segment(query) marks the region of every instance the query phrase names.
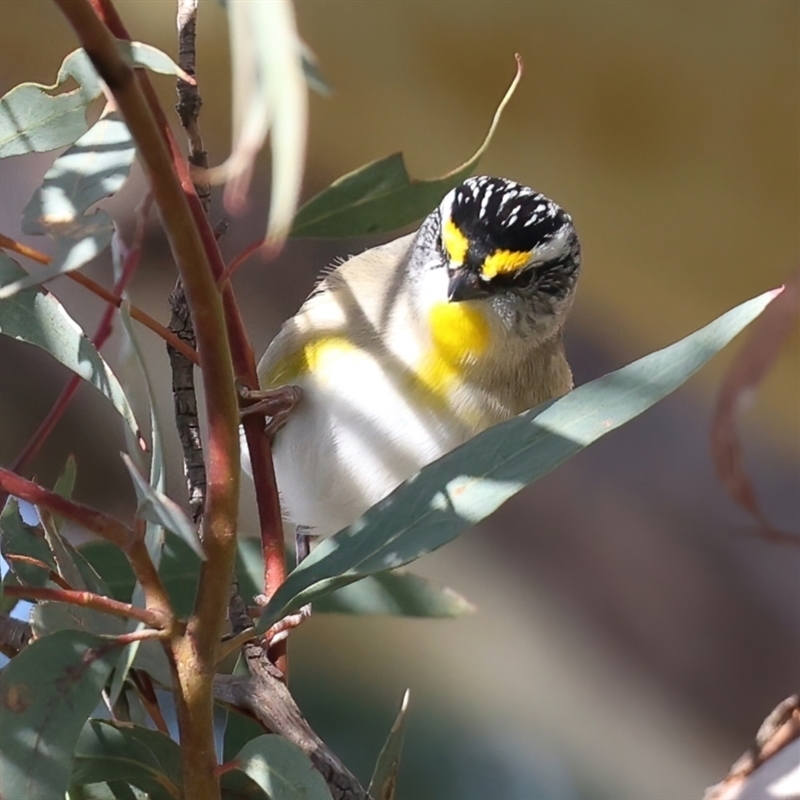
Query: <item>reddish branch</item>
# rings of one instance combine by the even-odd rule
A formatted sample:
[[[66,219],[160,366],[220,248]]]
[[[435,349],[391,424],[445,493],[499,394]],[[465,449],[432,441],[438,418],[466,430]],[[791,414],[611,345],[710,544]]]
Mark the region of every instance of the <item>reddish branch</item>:
[[[263,593],[269,598],[286,577],[282,521],[269,441],[263,434],[263,421],[254,418],[245,422],[244,426],[252,467],[259,517],[261,538],[265,556],[265,571],[269,578]],[[215,279],[220,280],[225,270],[225,265],[216,242],[216,238],[194,189],[189,166],[182,154],[160,105],[151,82],[145,71],[138,71],[138,79],[154,117],[170,150],[176,172],[189,202],[194,222],[201,236]],[[236,378],[241,385],[253,389],[259,388],[255,361],[232,290],[228,284],[223,291],[223,300]],[[116,38],[130,40],[130,36],[111,0],[91,0],[92,6]]]
[[[50,511],[78,524],[120,548],[125,549],[130,545],[133,539],[133,531],[114,518],[90,507],[65,498],[38,485],[0,466],[0,488],[9,494],[35,505],[40,505]]]
[[[145,546],[143,536],[136,533],[116,519],[102,512],[58,495],[4,468],[0,468],[0,490],[72,521],[123,550],[129,559],[136,578],[142,586],[145,594],[146,607],[156,613],[172,629],[176,625],[168,595]]]
[[[208,487],[201,534],[208,559],[202,565],[194,610],[184,635],[176,635],[170,643],[177,676],[175,697],[181,741],[184,749],[184,794],[198,800],[217,800],[220,790],[214,776],[216,761],[213,732],[212,678],[225,619],[226,601],[234,568],[239,484],[238,407],[225,316],[210,261],[218,249],[190,181],[182,181],[175,172],[179,163],[188,177],[186,162],[164,137],[168,128],[156,100],[145,95],[150,83],[140,70],[139,78],[120,52],[111,30],[102,22],[116,20],[114,34],[125,35],[110,1],[94,0],[99,17],[86,0],[56,0],[103,80],[109,88],[130,131],[153,192],[187,298],[196,331],[208,420],[207,461]],[[200,233],[200,228],[208,230],[211,245]]]
[[[18,586],[9,586],[4,588],[4,595],[14,598],[37,601],[60,602],[92,609],[115,616],[132,619],[142,622],[152,628],[162,629],[168,622],[162,615],[156,612],[138,607],[87,591],[68,590],[61,588]]]
[[[151,198],[148,194],[137,211],[138,217],[133,245],[126,254],[121,272],[113,291],[114,302],[108,304],[91,342],[100,350],[112,333],[114,315],[121,302],[125,291],[137,269],[141,253],[141,246],[144,235],[146,219],[151,203]],[[12,465],[11,469],[15,472],[21,472],[40,449],[65,412],[72,398],[83,380],[79,375],[73,375],[34,434]]]
[[[149,329],[168,343],[182,352],[195,363],[199,363],[197,353],[174,336],[168,329],[137,306],[130,304],[130,313],[132,318]],[[61,277],[65,277],[77,283],[106,302],[118,308],[122,303],[122,299],[90,278],[79,272],[75,271],[64,273]],[[0,233],[0,248],[25,256],[43,265],[51,263],[51,257]]]

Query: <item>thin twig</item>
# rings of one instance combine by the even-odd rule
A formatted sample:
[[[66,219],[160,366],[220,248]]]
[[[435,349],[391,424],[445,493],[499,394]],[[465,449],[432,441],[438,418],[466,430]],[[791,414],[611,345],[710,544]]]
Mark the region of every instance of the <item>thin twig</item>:
[[[140,258],[142,241],[144,237],[146,220],[152,201],[152,196],[148,193],[137,210],[137,225],[133,244],[126,254],[121,272],[113,291],[114,302],[109,302],[91,341],[98,350],[102,348],[112,333],[114,315],[121,302],[126,288],[136,272]],[[80,375],[73,375],[68,382],[46,416],[12,465],[12,471],[21,472],[24,468],[39,451],[65,412],[72,398],[83,380]]]
[[[175,419],[183,454],[183,463],[192,520],[196,525],[200,524],[205,503],[207,483],[193,366],[180,352],[168,346],[172,377],[172,389]],[[179,101],[176,108],[187,136],[190,150],[189,162],[207,168],[208,162],[199,127],[198,118],[202,102],[197,85],[178,79],[177,86]],[[196,72],[195,53],[197,0],[179,0],[177,15],[179,42],[179,64],[186,73],[194,77]],[[193,322],[181,279],[179,276],[169,299],[171,314],[169,328],[176,336],[192,347],[197,347]],[[206,182],[193,184],[195,191],[207,216],[210,202],[210,185]]]
[[[121,522],[104,513],[56,494],[0,466],[0,488],[12,495],[35,505],[40,505],[57,514],[78,524],[102,538],[123,549],[130,544],[133,538],[133,532]]]
[[[39,601],[58,602],[92,609],[115,616],[136,620],[144,623],[153,628],[162,629],[167,621],[158,613],[87,591],[70,590],[61,588],[56,589],[47,587],[13,586],[4,587],[4,594],[10,597],[28,600]]]
[[[47,572],[49,580],[57,585],[62,589],[71,591],[74,587],[42,560],[26,555],[15,553],[4,554],[4,558],[11,564],[19,563],[34,566]]]
[[[199,359],[196,351],[187,346],[164,326],[140,308],[131,303],[130,312],[132,318],[149,329],[165,341],[180,351],[195,364],[199,364]],[[66,277],[82,286],[106,302],[119,307],[123,301],[110,291],[90,278],[77,271],[62,273]],[[0,248],[25,256],[43,265],[51,263],[51,257],[0,233]]]

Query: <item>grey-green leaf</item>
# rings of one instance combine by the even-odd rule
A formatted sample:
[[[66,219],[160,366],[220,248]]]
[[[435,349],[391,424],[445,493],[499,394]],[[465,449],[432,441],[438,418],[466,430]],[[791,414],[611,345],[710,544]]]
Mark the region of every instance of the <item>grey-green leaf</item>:
[[[296,745],[277,735],[265,734],[254,739],[247,743],[234,759],[240,763],[239,769],[257,783],[266,793],[271,800],[332,800],[332,796],[322,776],[313,766],[309,758]]]
[[[392,231],[415,222],[428,214],[448,191],[459,184],[472,173],[491,142],[503,110],[510,99],[521,77],[521,62],[518,57],[517,73],[496,111],[486,137],[474,155],[463,164],[441,178],[430,180],[413,179],[409,176],[402,154],[398,153],[371,163],[337,179],[333,184],[311,199],[299,209],[292,226],[291,237],[331,237],[360,236]]]
[[[404,736],[404,729],[410,694],[409,690],[405,690],[400,709],[377,760],[369,786],[368,793],[374,800],[394,800],[398,773]]]
[[[12,497],[7,502],[0,515],[0,552],[7,562],[11,573],[16,576],[21,585],[40,587],[46,586],[49,580],[49,572],[56,569],[55,561],[41,530],[25,524],[19,512],[19,501]],[[15,555],[34,558],[47,566],[41,567],[15,559]]]
[[[124,780],[144,791],[154,800],[168,800],[180,797],[181,775],[181,758],[178,744],[163,733],[129,724],[93,719],[86,722],[77,742],[71,782],[78,785]]]
[[[109,674],[115,653],[108,650],[109,642],[89,634],[61,631],[31,643],[5,667],[0,675],[0,706],[3,710],[0,728],[0,797],[33,800],[52,800],[63,797],[68,786],[75,745],[84,723],[99,700],[102,688]]]
[[[320,597],[314,602],[314,613],[336,613],[360,615],[380,615],[428,618],[452,618],[475,612],[475,607],[465,597],[450,588],[438,585],[422,577],[400,570],[392,570],[371,575]]]
[[[26,82],[15,87],[0,99],[0,158],[34,152],[44,152],[73,143],[88,130],[86,114],[89,104],[102,93],[102,84],[90,60],[82,48],[69,54],[62,62],[55,85],[49,86]],[[146,67],[156,72],[178,75],[185,80],[193,81],[168,56],[149,45],[120,41],[118,46],[133,66]],[[79,85],[76,89],[58,94],[52,94],[69,78],[73,78]]]
[[[33,287],[22,291],[10,298],[0,301],[0,333],[42,348],[69,369],[91,384],[108,398],[134,433],[139,436],[139,427],[125,393],[115,375],[86,336],[53,295]],[[5,254],[0,252],[0,284],[6,284],[26,274],[16,262]]]
[[[178,536],[189,545],[197,556],[204,560],[206,557],[194,526],[178,504],[162,492],[152,487],[140,473],[130,457],[126,453],[121,453],[123,460],[130,474],[139,500],[138,515],[149,521],[163,526]]]
[[[104,250],[111,241],[114,228],[112,219],[105,211],[99,210],[89,215],[85,214],[92,205],[116,193],[128,178],[135,155],[135,148],[127,127],[117,113],[110,113],[100,118],[91,129],[61,155],[46,172],[43,183],[36,191],[24,210],[22,226],[25,233],[36,235],[49,234],[56,240],[56,252],[48,267],[8,282],[0,282],[0,300],[10,297],[23,289],[46,282],[61,274],[81,267]]]
[[[269,602],[258,624],[259,631],[267,628],[286,614],[324,593],[367,575],[403,565],[441,546],[487,516],[527,485],[533,483],[598,439],[631,420],[674,391],[764,310],[776,292],[769,292],[744,303],[680,341],[576,389],[560,399],[545,404],[486,431],[422,470],[353,524],[322,543],[288,577]]]

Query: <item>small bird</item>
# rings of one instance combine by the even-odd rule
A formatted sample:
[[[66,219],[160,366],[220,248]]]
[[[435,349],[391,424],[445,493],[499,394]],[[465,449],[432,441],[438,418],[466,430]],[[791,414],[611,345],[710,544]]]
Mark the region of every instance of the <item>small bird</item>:
[[[330,270],[269,346],[257,367],[263,390],[291,384],[302,389],[301,399],[275,438],[273,450],[277,481],[286,517],[296,526],[315,536],[328,536],[347,526],[413,474],[483,430],[572,389],[572,374],[565,356],[562,336],[565,319],[572,303],[581,261],[579,241],[571,217],[558,204],[530,188],[502,177],[472,176],[448,193],[415,232],[357,255]]]

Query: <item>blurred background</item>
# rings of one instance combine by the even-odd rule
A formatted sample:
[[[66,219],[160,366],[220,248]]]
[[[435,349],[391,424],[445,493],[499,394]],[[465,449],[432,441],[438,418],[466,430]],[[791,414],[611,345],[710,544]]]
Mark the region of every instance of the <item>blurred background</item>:
[[[715,389],[737,343],[677,394],[513,499],[488,521],[413,567],[462,593],[478,607],[474,615],[443,621],[317,616],[291,637],[292,685],[312,725],[365,781],[407,686],[412,702],[397,800],[526,800],[557,798],[695,798],[724,775],[773,706],[797,688],[800,663],[800,551],[767,544],[717,484],[709,454],[708,427]],[[478,171],[517,179],[551,196],[573,215],[582,239],[585,265],[568,333],[568,351],[579,384],[684,336],[734,305],[781,283],[798,261],[800,205],[800,4],[770,0],[704,3],[297,0],[298,25],[335,94],[311,97],[311,125],[304,197],[310,197],[344,172],[402,149],[412,176],[430,178],[445,173],[474,153],[514,72],[514,52],[525,59],[525,76]],[[774,523],[797,532],[800,515],[800,372],[796,331],[743,422],[748,467]],[[69,452],[78,459],[77,497],[118,514],[131,515],[134,497],[117,453],[124,445],[116,418],[97,394],[85,388],[28,474],[52,482]],[[336,256],[358,253],[372,241],[297,242],[275,263],[248,262],[236,276],[236,291],[258,353],[312,288],[316,273]],[[51,3],[0,0],[0,92],[25,79],[50,84],[75,39]],[[12,462],[69,377],[44,354],[3,338],[0,342],[0,464]],[[229,148],[230,87],[224,10],[212,0],[200,3],[198,46],[203,132],[212,163],[222,162]],[[19,215],[53,158],[49,154],[0,161],[0,231],[46,250],[48,242],[20,235]],[[153,223],[132,299],[164,322],[175,274],[162,235]],[[174,4],[160,0],[118,0],[131,35],[176,55]],[[230,257],[263,231],[268,175],[265,158],[248,213],[233,220],[221,246]],[[51,288],[90,331],[103,311],[99,303],[62,279]],[[160,417],[169,429],[169,376],[163,348],[144,331],[141,335],[161,390]],[[124,216],[143,195],[138,173],[108,208]],[[184,496],[176,436],[169,435],[172,494]],[[176,101],[169,78],[154,79],[168,108]],[[252,498],[245,491],[243,529],[255,532]],[[101,258],[88,272],[108,285],[111,265]],[[216,197],[214,220],[225,215]]]

